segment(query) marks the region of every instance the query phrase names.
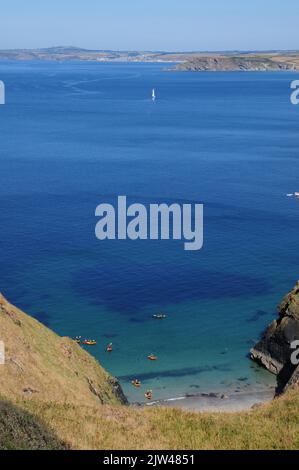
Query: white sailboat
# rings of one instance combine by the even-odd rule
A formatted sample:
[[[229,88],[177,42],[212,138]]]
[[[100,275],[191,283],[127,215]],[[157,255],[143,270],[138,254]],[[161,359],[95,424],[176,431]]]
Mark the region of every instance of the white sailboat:
[[[155,101],[156,97],[155,93],[155,89],[153,87],[152,92],[152,101]]]

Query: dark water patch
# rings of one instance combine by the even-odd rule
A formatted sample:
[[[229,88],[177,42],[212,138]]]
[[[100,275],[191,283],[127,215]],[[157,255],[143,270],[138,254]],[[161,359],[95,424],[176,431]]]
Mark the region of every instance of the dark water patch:
[[[88,303],[90,306],[94,306],[98,307],[102,306],[102,302],[101,302],[97,300],[89,300]]]
[[[128,322],[135,323],[145,323],[147,320],[147,318],[137,317],[132,317],[128,319],[130,321]]]
[[[28,302],[24,302],[20,301],[19,303],[18,301],[17,307],[22,310],[28,313],[30,312],[31,315],[34,315],[34,312],[30,311],[33,310],[33,306],[32,303]]]
[[[150,268],[146,265],[133,263],[129,265],[120,259],[117,263],[112,262],[81,270],[73,276],[72,285],[74,292],[79,295],[87,297],[89,301],[102,303],[109,309],[130,314],[152,304],[163,306],[167,304],[170,300],[174,303],[182,302],[187,300],[216,299],[236,297],[264,295],[270,291],[270,284],[265,280],[257,277],[227,273],[225,275],[216,271],[201,270],[200,265],[184,264],[175,264],[169,263],[166,270],[165,264],[152,264]]]
[[[50,295],[46,293],[41,293],[43,294],[39,294],[39,296],[38,296],[40,300],[48,300],[52,297]]]
[[[44,311],[38,310],[37,312],[33,312],[32,315],[35,318],[40,322],[46,326],[50,326],[51,318],[51,317],[48,313]]]
[[[107,339],[111,339],[115,338],[119,336],[119,334],[113,333],[105,333],[101,335],[103,337]]]
[[[269,314],[267,312],[263,310],[257,310],[254,315],[253,315],[245,321],[247,321],[249,323],[255,322],[259,320],[261,318]]]
[[[198,375],[204,373],[223,372],[227,372],[231,371],[230,365],[222,364],[219,365],[202,367],[187,368],[176,370],[171,370],[151,372],[138,374],[138,380],[145,381],[158,378],[164,378],[169,377],[173,378],[177,377],[178,378],[186,376]],[[122,376],[118,376],[118,379],[124,381],[130,381],[136,378],[131,375],[124,375]]]
[[[28,301],[26,304],[26,300],[29,291],[21,286],[16,284],[15,280],[13,278],[11,279],[6,279],[6,281],[1,281],[1,292],[5,297],[8,301],[14,304],[21,309],[26,305],[30,305]]]

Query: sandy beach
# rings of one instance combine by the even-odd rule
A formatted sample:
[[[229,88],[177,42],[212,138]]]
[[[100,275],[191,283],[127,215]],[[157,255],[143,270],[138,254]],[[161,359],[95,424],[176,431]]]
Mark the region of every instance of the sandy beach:
[[[269,387],[268,389],[255,391],[247,391],[235,392],[228,394],[216,394],[212,393],[208,394],[201,394],[190,396],[184,396],[175,398],[171,398],[167,400],[159,400],[148,403],[144,406],[158,406],[179,408],[191,411],[204,412],[223,412],[244,411],[249,410],[253,407],[271,401],[274,397],[275,389]]]

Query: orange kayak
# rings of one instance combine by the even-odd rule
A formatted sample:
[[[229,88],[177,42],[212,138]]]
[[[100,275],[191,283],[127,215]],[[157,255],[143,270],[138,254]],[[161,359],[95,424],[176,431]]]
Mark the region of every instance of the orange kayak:
[[[141,386],[141,382],[136,379],[137,380],[133,380],[132,383],[132,385],[136,387],[136,388],[140,388]]]
[[[148,359],[152,361],[156,361],[158,359],[157,356],[156,356],[152,354],[148,356]]]
[[[97,344],[96,340],[85,340],[84,339],[83,344],[86,345],[92,346]]]

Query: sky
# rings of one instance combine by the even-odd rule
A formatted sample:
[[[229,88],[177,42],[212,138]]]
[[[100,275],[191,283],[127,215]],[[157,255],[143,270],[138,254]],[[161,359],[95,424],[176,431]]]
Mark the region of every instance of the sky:
[[[42,0],[0,0],[0,49],[15,48],[33,48],[69,45],[92,49],[183,51],[243,50],[299,49],[299,0]]]

